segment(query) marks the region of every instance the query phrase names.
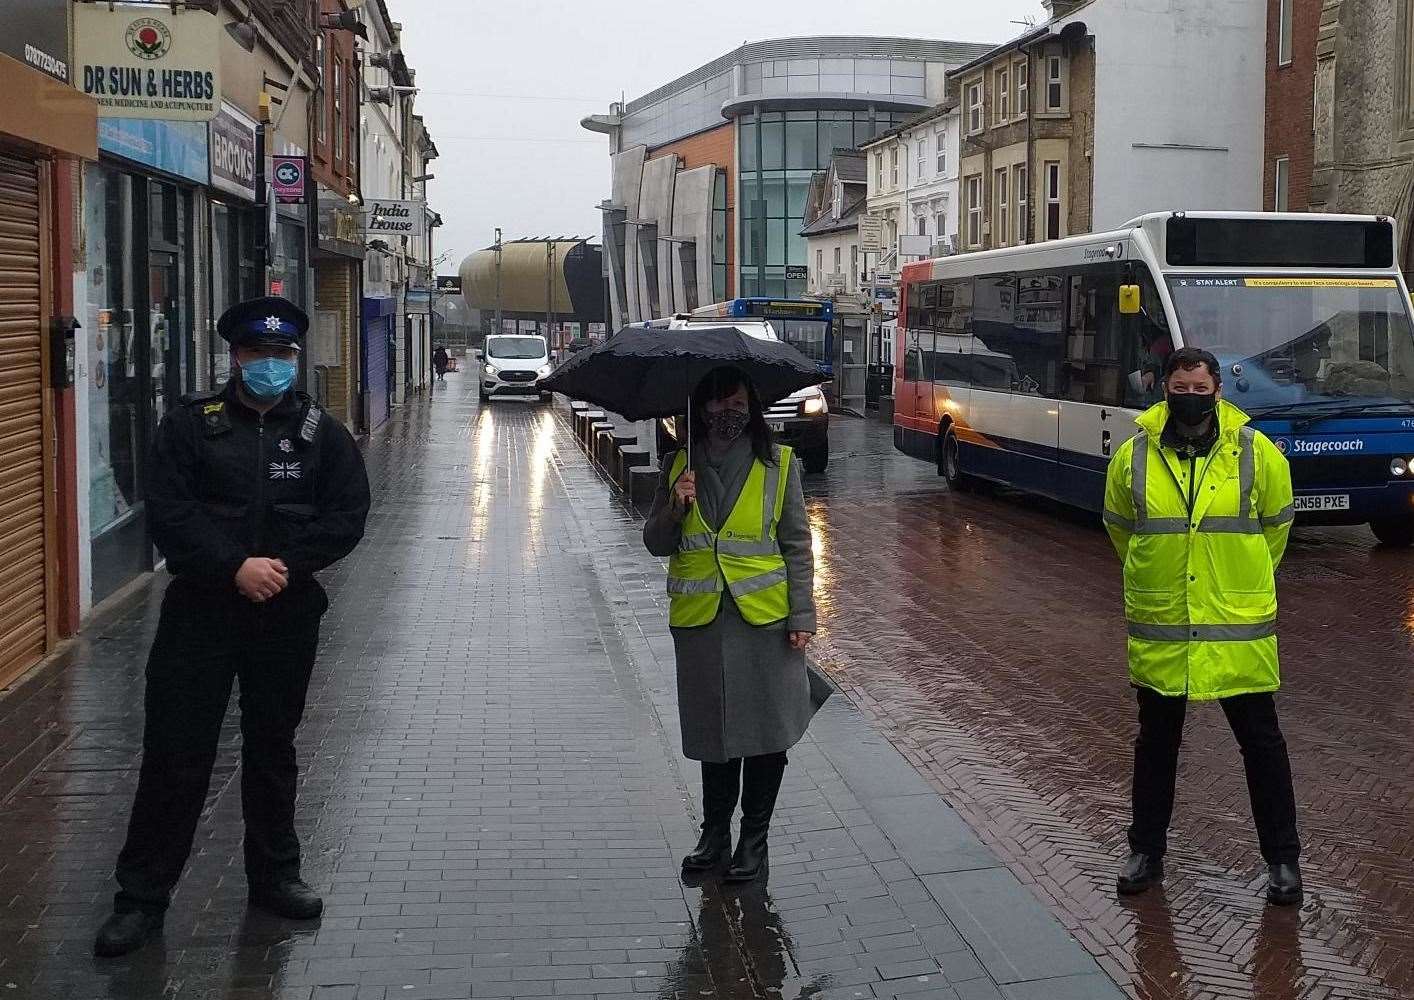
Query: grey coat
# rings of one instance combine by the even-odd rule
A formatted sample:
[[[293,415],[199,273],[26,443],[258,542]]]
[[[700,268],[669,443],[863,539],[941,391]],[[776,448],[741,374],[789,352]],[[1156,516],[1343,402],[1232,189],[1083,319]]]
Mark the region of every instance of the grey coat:
[[[758,628],[745,622],[729,594],[724,593],[717,620],[705,627],[672,629],[676,654],[679,711],[685,754],[690,759],[719,762],[735,758],[785,751],[799,741],[818,707],[828,696],[828,682],[812,678],[803,652],[789,648],[788,631],[817,631],[813,591],[813,547],[797,460],[792,462],[776,540],[787,567],[790,614],[786,621]],[[704,520],[715,529],[723,523],[739,497],[755,458],[744,437],[716,459],[703,448],[693,454],[697,478],[697,502]],[[643,535],[647,549],[664,558],[676,552],[681,538],[681,522],[672,509],[669,456]]]

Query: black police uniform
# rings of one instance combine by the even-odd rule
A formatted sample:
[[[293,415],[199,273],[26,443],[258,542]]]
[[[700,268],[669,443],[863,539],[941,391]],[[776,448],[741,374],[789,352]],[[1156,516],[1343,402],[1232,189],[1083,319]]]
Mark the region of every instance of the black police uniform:
[[[206,794],[233,679],[239,678],[245,866],[252,898],[299,878],[300,848],[293,822],[298,772],[293,738],[301,718],[327,596],[313,574],[349,554],[361,539],[371,499],[362,456],[347,429],[300,394],[288,392],[264,416],[243,402],[235,374],[221,391],[188,397],[161,422],[151,458],[146,501],[151,535],[174,577],[166,592],[146,674],[144,754],[127,840],[118,860],[115,912],[162,912],[187,859]],[[303,313],[282,299],[262,299],[236,306],[222,318],[221,331],[235,345],[274,339],[307,329]],[[265,603],[252,602],[236,590],[235,575],[247,557],[279,558],[289,567],[288,587]],[[280,320],[283,333],[268,324],[269,337],[260,337],[264,316]]]

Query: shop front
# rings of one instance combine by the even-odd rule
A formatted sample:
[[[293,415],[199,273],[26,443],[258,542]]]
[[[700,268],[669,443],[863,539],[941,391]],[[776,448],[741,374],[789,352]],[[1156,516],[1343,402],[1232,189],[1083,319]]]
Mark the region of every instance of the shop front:
[[[356,333],[360,326],[359,288],[364,254],[360,211],[353,203],[321,186],[318,193],[318,235],[313,257],[315,306],[306,360],[312,394],[331,413],[353,429],[362,423],[359,388],[360,344]]]
[[[61,539],[69,525],[60,522],[66,452],[72,446],[71,423],[64,423],[64,440],[59,440],[59,397],[67,392],[68,368],[64,343],[55,343],[56,300],[63,300],[61,285],[71,279],[67,267],[57,273],[53,240],[66,238],[73,221],[55,212],[56,205],[70,205],[66,196],[58,200],[55,176],[64,161],[96,158],[96,105],[66,84],[67,39],[57,25],[47,73],[0,53],[0,225],[0,424],[0,548],[5,554],[0,570],[0,689],[40,660],[58,640],[61,609]]]
[[[101,160],[85,168],[82,205],[87,299],[81,320],[85,358],[88,435],[87,473],[91,601],[98,603],[153,567],[154,552],[145,529],[143,461],[159,421],[183,394],[195,390],[206,349],[198,356],[195,334],[197,293],[204,280],[197,275],[198,214],[204,205],[208,166],[208,132],[205,123],[101,118],[98,127]]]
[[[387,421],[395,394],[395,372],[397,321],[397,300],[389,295],[363,298],[361,346],[363,403],[367,431],[374,431]]]

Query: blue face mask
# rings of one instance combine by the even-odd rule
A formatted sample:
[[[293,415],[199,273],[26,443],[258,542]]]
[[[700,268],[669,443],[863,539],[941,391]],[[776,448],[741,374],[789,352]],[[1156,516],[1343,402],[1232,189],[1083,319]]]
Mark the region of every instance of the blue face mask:
[[[266,357],[241,366],[241,380],[245,389],[258,399],[267,400],[277,399],[285,394],[292,386],[296,378],[298,367],[296,362],[279,358]]]

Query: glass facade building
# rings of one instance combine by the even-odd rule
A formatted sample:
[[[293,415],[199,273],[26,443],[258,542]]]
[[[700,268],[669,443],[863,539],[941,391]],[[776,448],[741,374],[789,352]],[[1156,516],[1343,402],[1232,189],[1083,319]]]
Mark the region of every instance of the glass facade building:
[[[753,111],[737,118],[739,205],[740,295],[804,297],[808,283],[805,238],[799,235],[812,174],[828,169],[833,150],[854,148],[903,122],[909,113],[862,110]],[[805,60],[822,64],[831,60]]]

